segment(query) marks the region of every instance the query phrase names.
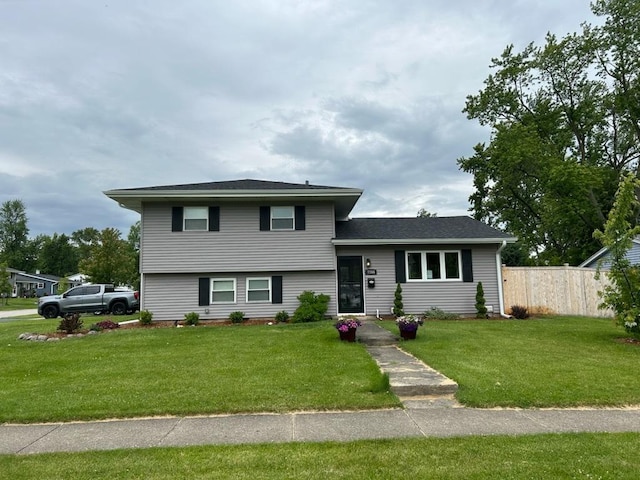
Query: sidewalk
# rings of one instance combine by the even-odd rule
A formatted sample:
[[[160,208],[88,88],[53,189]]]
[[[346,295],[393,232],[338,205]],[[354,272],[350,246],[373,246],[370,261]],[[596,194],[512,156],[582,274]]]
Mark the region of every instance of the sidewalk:
[[[86,422],[17,425],[0,425],[0,454],[27,454],[63,451],[67,452],[124,448],[169,447],[197,445],[332,441],[413,437],[438,437],[499,434],[514,435],[560,432],[640,432],[640,408],[618,409],[548,409],[540,410],[463,408],[453,397],[457,384],[401,349],[401,343],[396,336],[367,320],[358,330],[358,341],[363,343],[383,371],[389,375],[391,389],[399,396],[405,408],[354,412],[296,412],[281,414],[218,415],[191,417],[174,417]]]
[[[349,412],[308,412],[278,414],[230,415],[195,417],[180,417],[69,423],[17,425],[0,425],[0,454],[29,454],[49,452],[69,452],[126,448],[167,447],[202,445],[332,441],[413,437],[440,437],[501,434],[514,435],[560,432],[640,432],[640,409],[520,410],[515,409],[489,410],[458,408],[409,408],[401,409]]]
[[[7,318],[18,318],[24,316],[33,315],[37,315],[37,309],[21,309],[23,310],[0,311],[0,319]]]

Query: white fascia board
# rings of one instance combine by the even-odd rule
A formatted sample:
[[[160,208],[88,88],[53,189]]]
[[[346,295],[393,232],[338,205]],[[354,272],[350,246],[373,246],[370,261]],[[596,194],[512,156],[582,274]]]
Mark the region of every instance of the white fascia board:
[[[108,197],[119,203],[121,207],[133,210],[141,213],[142,202],[156,202],[182,200],[198,200],[205,199],[210,201],[221,200],[248,200],[265,201],[270,200],[309,199],[332,200],[351,199],[353,207],[363,192],[361,189],[283,189],[279,190],[110,190],[102,192]]]
[[[429,244],[502,244],[503,240],[509,243],[516,243],[516,237],[509,237],[507,238],[453,238],[431,239],[344,239],[332,239],[332,244],[337,245],[365,245],[369,246],[378,245],[414,245],[418,244],[422,245]]]

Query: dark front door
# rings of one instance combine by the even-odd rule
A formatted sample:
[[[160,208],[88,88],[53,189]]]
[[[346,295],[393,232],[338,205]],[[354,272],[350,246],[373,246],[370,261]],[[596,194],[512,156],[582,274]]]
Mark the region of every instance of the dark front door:
[[[337,261],[338,273],[338,313],[364,313],[363,286],[363,276],[362,257],[358,256],[339,256]]]

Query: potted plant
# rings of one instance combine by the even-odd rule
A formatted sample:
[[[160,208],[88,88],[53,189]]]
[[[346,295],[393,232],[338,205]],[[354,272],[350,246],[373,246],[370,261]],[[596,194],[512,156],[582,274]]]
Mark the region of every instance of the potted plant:
[[[362,325],[361,321],[353,317],[342,317],[337,322],[335,326],[339,333],[341,340],[351,342],[355,342],[356,332],[357,328]]]
[[[416,334],[419,326],[423,324],[423,319],[412,314],[404,315],[397,318],[396,322],[398,325],[401,337],[406,340],[412,339],[416,339]]]

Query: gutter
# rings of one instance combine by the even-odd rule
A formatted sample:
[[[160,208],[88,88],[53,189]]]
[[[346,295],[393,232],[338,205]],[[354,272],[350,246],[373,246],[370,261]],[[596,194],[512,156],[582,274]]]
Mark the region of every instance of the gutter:
[[[506,318],[512,318],[512,316],[505,313],[504,306],[503,281],[502,274],[501,251],[507,246],[507,241],[503,240],[501,245],[498,249],[496,253],[496,263],[498,283],[498,289],[499,305],[500,313],[501,317]]]

